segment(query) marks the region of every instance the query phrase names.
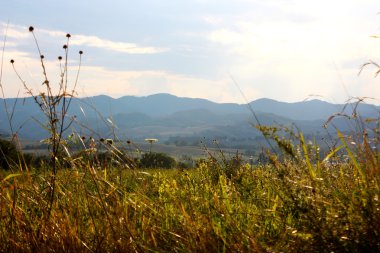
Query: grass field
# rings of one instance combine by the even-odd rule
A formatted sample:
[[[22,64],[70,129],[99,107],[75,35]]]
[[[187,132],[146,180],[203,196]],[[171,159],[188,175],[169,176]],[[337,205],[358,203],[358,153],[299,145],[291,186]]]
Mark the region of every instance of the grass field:
[[[0,192],[0,252],[45,252],[54,251],[79,252],[281,252],[378,252],[380,248],[379,159],[378,153],[374,165],[367,161],[357,164],[351,160],[345,163],[323,163],[310,167],[305,159],[297,161],[293,159],[281,161],[274,158],[271,164],[254,167],[244,164],[235,164],[218,161],[212,157],[200,164],[197,169],[185,170],[139,169],[129,170],[117,168],[108,169],[96,168],[79,159],[71,169],[60,169],[56,176],[56,194],[51,206],[50,197],[52,175],[50,168],[40,168],[13,174],[3,171]]]
[[[168,145],[160,143],[155,143],[152,147],[152,152],[156,152],[163,153],[167,154],[179,160],[183,155],[193,158],[194,160],[207,157],[207,151],[208,151],[216,155],[221,151],[227,156],[233,157],[237,152],[243,156],[246,150],[242,149],[223,148],[219,149],[214,146],[210,147],[204,147],[200,144],[197,146],[177,146],[172,144]],[[146,143],[140,142],[133,143],[133,145],[128,145],[125,140],[121,142],[115,144],[118,148],[136,156],[140,156],[142,152],[143,153],[149,152],[150,148],[150,145]],[[44,147],[40,147],[41,143],[38,141],[23,141],[22,145],[23,152],[32,154],[43,155],[48,155],[49,151]],[[245,160],[249,158],[248,156],[244,156]],[[26,145],[27,149],[24,149]]]

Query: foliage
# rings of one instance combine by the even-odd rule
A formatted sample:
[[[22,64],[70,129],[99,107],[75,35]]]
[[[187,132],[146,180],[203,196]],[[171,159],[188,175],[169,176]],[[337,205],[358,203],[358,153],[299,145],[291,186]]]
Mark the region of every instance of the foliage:
[[[0,169],[7,170],[14,170],[25,169],[29,167],[39,167],[43,164],[50,164],[51,166],[51,161],[48,157],[44,156],[36,156],[31,154],[25,153],[20,152],[14,142],[4,139],[0,139]]]
[[[179,159],[178,164],[177,162],[177,167],[181,169],[185,169],[196,168],[194,167],[195,163],[192,157],[187,155],[182,155]]]
[[[163,153],[150,152],[142,155],[141,160],[140,158],[139,164],[141,168],[161,168],[168,169],[173,168],[176,164],[176,163],[175,159]]]
[[[16,168],[20,158],[20,153],[17,148],[15,144],[12,142],[4,139],[0,139],[0,168],[7,170],[16,165]]]

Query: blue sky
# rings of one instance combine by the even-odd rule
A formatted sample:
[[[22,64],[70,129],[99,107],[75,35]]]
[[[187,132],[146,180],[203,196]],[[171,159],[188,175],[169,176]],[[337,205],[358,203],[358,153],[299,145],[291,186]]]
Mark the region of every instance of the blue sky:
[[[46,60],[50,80],[58,79],[58,65],[57,56],[61,55],[66,33],[72,34],[70,52],[70,80],[74,81],[75,67],[78,61],[77,51],[84,50],[83,65],[79,79],[78,96],[89,96],[104,94],[114,97],[129,95],[144,96],[157,93],[169,93],[180,96],[205,98],[218,102],[245,102],[230,76],[236,80],[247,99],[252,100],[264,97],[291,102],[317,97],[332,102],[345,102],[348,98],[358,96],[372,97],[371,103],[380,104],[380,78],[374,78],[374,68],[368,68],[358,77],[360,65],[370,60],[380,60],[380,39],[373,39],[371,35],[380,35],[380,3],[376,0],[322,0],[318,1],[302,0],[219,0],[101,1],[97,0],[67,1],[38,0],[10,1],[0,0],[0,35],[3,40],[8,23],[2,80],[5,96],[12,97],[25,92],[10,67],[9,60],[14,58],[19,72],[34,91],[41,89],[41,69],[38,62],[38,56],[33,39],[27,28],[32,24]]]

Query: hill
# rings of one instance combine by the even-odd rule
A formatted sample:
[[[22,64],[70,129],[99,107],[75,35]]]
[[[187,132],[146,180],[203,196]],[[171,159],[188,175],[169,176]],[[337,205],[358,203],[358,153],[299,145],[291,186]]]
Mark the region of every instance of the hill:
[[[149,137],[154,137],[168,143],[195,143],[202,138],[225,140],[226,145],[236,145],[261,136],[251,125],[257,124],[247,104],[221,103],[216,103],[205,99],[177,97],[169,94],[157,94],[143,97],[126,96],[116,99],[104,95],[84,98],[74,98],[68,113],[69,117],[75,117],[75,122],[67,133],[76,132],[82,135],[90,135],[98,138],[102,137],[107,138],[117,136],[122,139],[142,140]],[[286,103],[264,98],[250,102],[249,105],[257,115],[262,125],[274,125],[296,126],[306,134],[315,135],[325,131],[322,127],[329,116],[343,112],[350,116],[354,110],[361,116],[378,118],[380,107],[369,104],[333,104],[319,100],[313,100],[294,103]],[[35,140],[39,140],[47,137],[47,133],[41,126],[44,122],[44,117],[31,97],[16,99],[0,99],[0,133],[5,135],[11,132],[8,122],[8,119],[4,105],[14,109],[12,120],[13,132],[17,131],[20,138]],[[334,122],[342,131],[347,130],[351,127],[343,118]]]

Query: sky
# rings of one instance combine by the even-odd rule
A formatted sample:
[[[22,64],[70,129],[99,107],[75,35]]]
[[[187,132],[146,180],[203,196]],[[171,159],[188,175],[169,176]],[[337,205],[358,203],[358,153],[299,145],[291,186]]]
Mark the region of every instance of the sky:
[[[353,97],[369,97],[366,102],[380,104],[380,76],[375,78],[376,67],[369,65],[358,75],[361,65],[369,61],[380,62],[380,38],[373,38],[380,33],[380,2],[376,0],[209,0],[141,0],[137,1],[123,0],[67,0],[63,1],[43,0],[0,0],[0,37],[3,44],[5,38],[5,49],[1,52],[2,62],[1,83],[4,97],[26,96],[25,90],[9,62],[13,58],[17,71],[34,93],[41,92],[43,78],[39,55],[32,35],[27,28],[32,25],[43,55],[49,78],[53,84],[59,82],[59,55],[63,55],[62,45],[66,43],[66,32],[71,34],[69,45],[69,85],[73,87],[79,62],[79,50],[84,51],[76,92],[79,97],[104,94],[116,98],[129,95],[144,96],[159,93],[168,93],[182,97],[204,98],[217,102],[243,103],[264,97],[287,102],[295,102],[316,98],[335,103],[343,103]]]

